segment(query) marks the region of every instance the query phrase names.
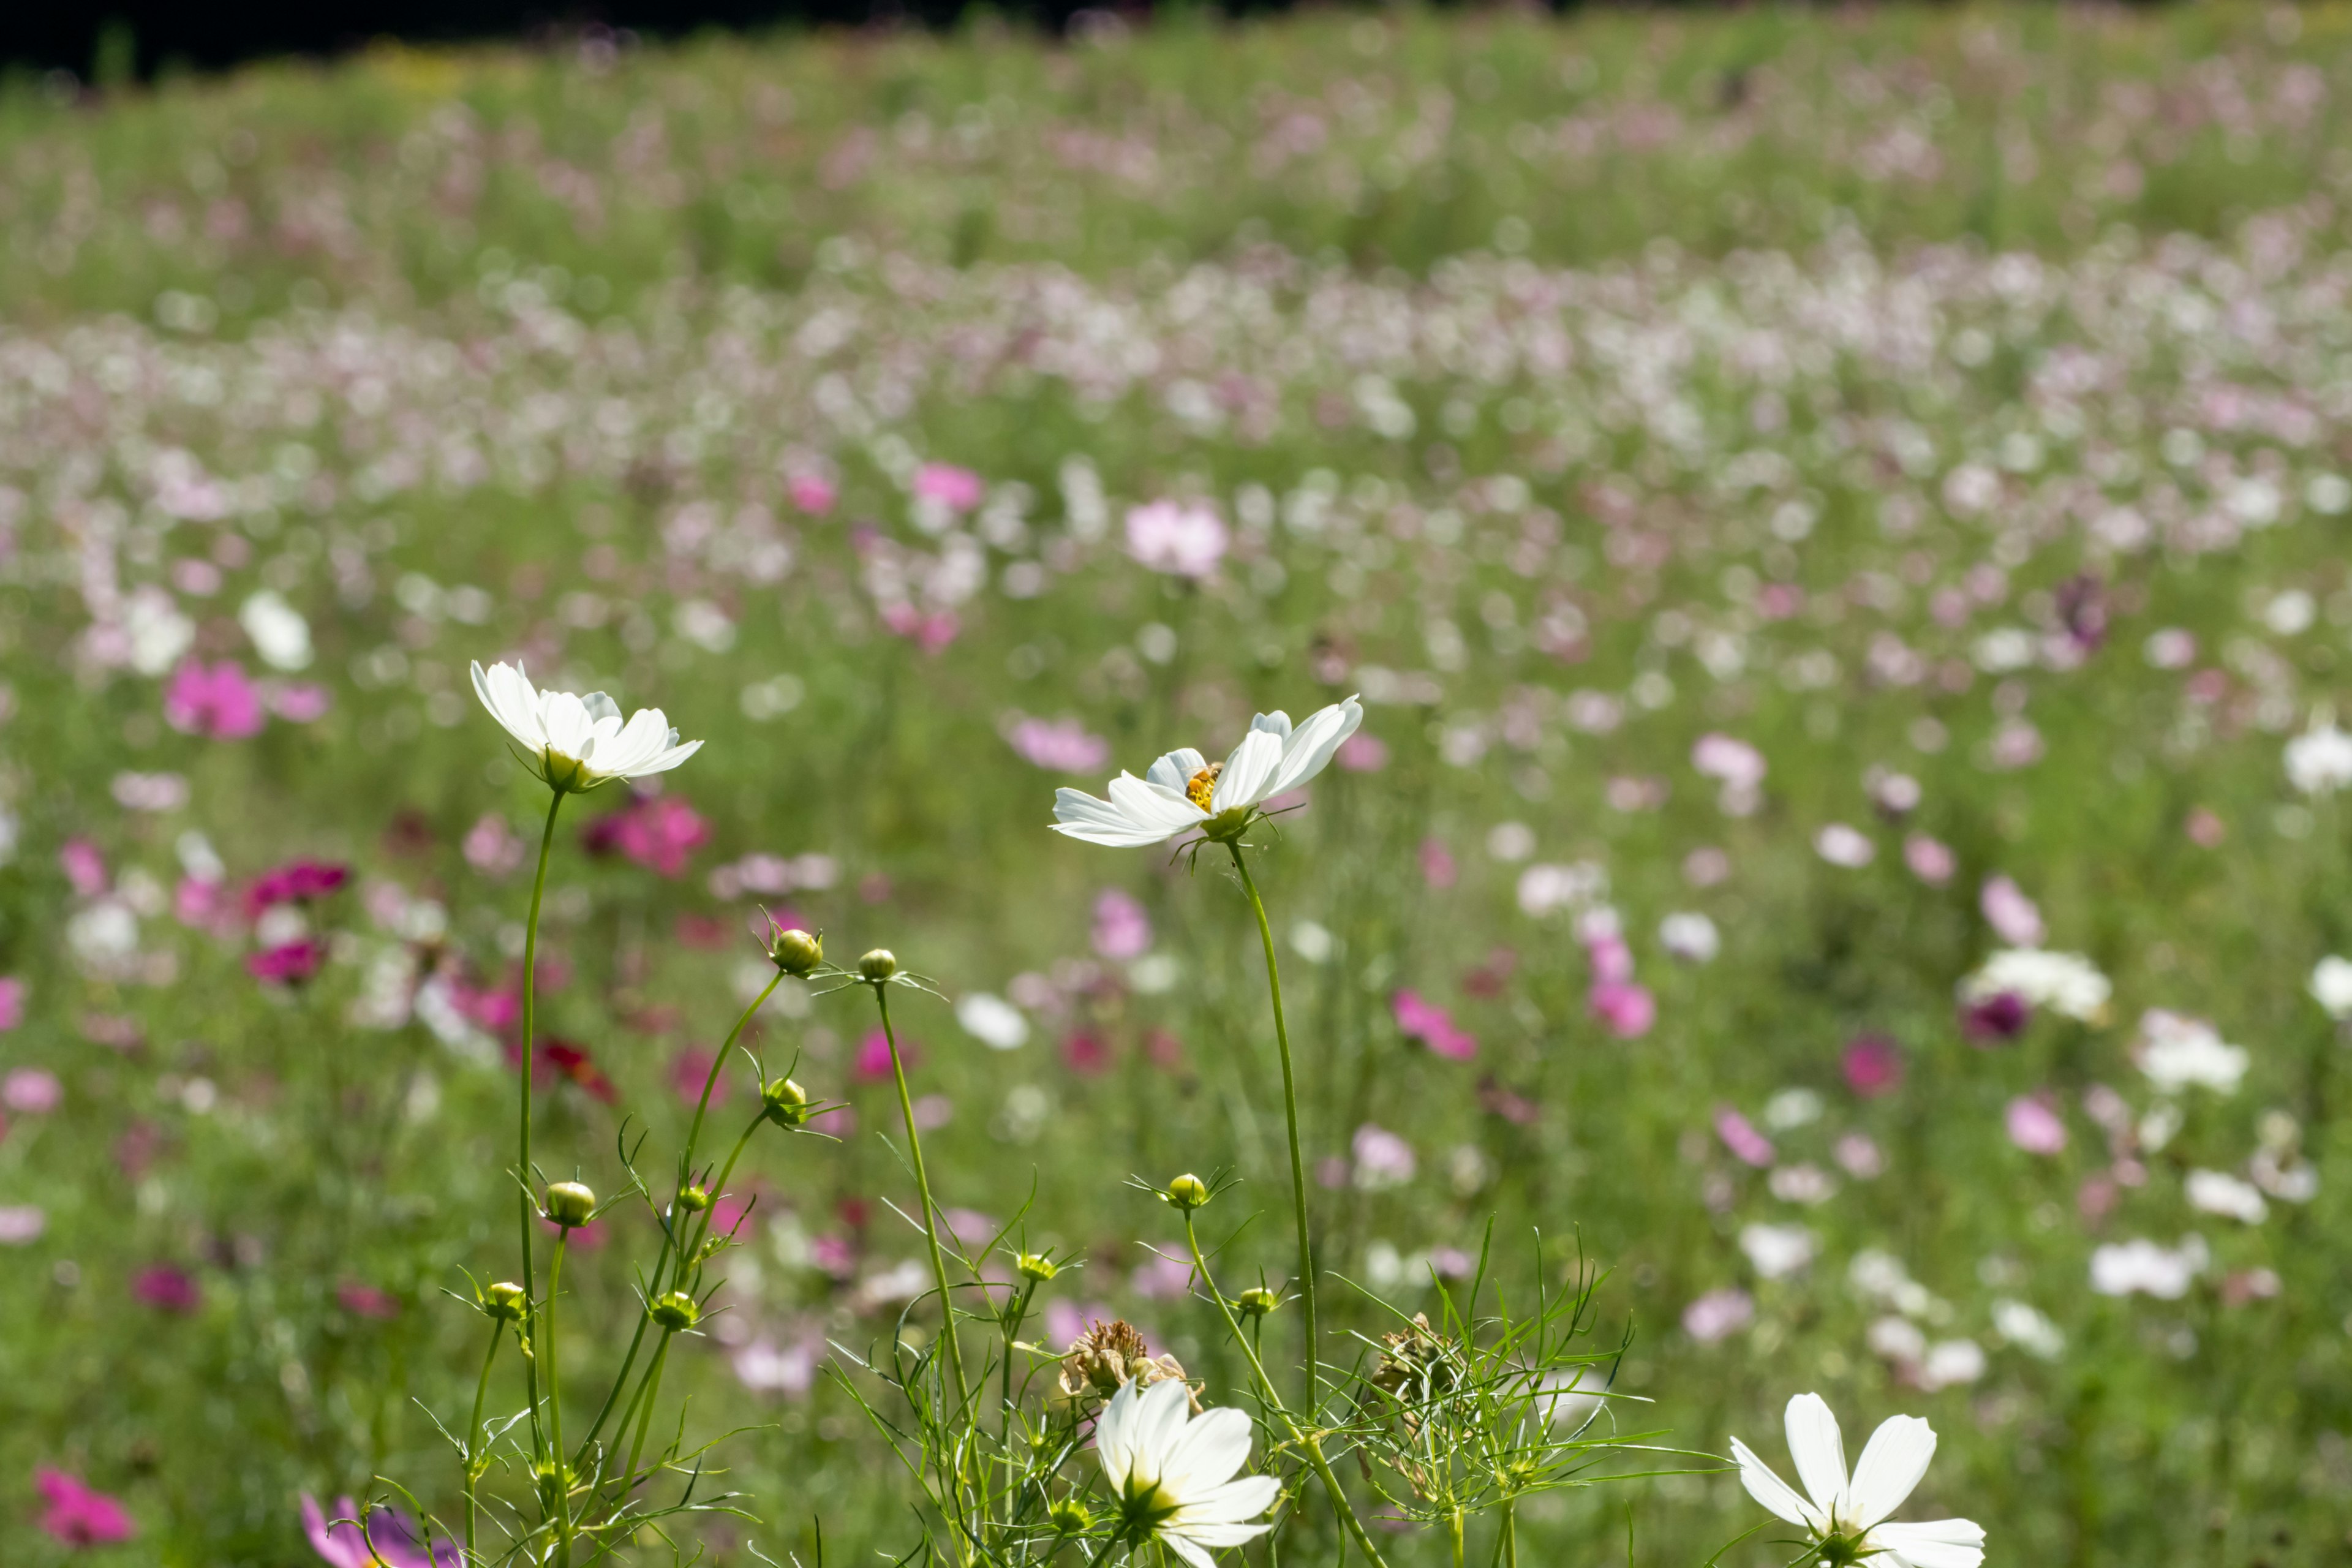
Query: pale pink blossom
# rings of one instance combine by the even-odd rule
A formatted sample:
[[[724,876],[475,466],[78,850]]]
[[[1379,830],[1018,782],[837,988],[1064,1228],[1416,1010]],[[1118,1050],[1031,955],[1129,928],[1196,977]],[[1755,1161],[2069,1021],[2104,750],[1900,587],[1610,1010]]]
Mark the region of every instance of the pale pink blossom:
[[[1129,510],[1124,521],[1128,552],[1138,563],[1155,571],[1195,580],[1211,576],[1228,550],[1230,542],[1227,528],[1213,510],[1202,502],[1160,500]]]

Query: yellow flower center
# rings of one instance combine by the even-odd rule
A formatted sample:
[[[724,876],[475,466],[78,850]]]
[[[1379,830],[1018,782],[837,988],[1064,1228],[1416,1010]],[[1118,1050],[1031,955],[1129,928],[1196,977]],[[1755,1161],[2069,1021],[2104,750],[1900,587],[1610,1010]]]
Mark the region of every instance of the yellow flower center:
[[[1205,813],[1210,812],[1215,782],[1222,772],[1223,763],[1211,763],[1193,773],[1187,782],[1184,792],[1186,798]]]

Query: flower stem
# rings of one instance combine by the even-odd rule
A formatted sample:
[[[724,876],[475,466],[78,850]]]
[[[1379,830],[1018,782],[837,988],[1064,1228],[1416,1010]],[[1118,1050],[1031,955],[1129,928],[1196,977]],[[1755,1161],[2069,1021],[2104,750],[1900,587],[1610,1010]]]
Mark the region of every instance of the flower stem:
[[[535,1065],[535,971],[536,943],[552,837],[564,792],[553,790],[542,834],[527,921],[520,1010],[522,1043],[518,1129],[519,1222],[524,1292],[524,1343],[537,1343],[530,1300],[533,1268],[532,1224],[536,1215],[531,1194],[532,1076]],[[525,1357],[536,1457],[545,1457],[540,1437],[537,1361],[535,1355]]]
[[[624,1474],[623,1496],[635,1485],[639,1462],[651,1419],[672,1335],[665,1331],[648,1371],[638,1422],[626,1470]]]
[[[1228,842],[1228,847],[1256,920],[1262,941],[1281,1067],[1296,1221],[1298,1281],[1305,1331],[1303,1361],[1305,1395],[1304,1411],[1310,1424],[1319,1405],[1318,1349],[1316,1279],[1310,1237],[1306,1179],[1292,1052],[1287,1033],[1275,946],[1265,909],[1238,842]]]
[[[478,1515],[478,1483],[486,1468],[481,1441],[483,1413],[490,1373],[505,1328],[494,1319],[492,1335],[478,1379],[465,1448],[464,1499],[466,1536],[464,1563],[469,1568],[478,1562],[476,1551]]]
[[[1465,1568],[1465,1524],[1463,1511],[1457,1507],[1448,1515],[1448,1540],[1453,1568]]]
[[[572,1555],[573,1533],[570,1505],[569,1468],[562,1442],[556,1336],[556,1300],[560,1287],[560,1278],[571,1232],[568,1227],[561,1233],[551,1258],[548,1294],[538,1333],[538,1354],[545,1363],[551,1437],[550,1453],[554,1470],[552,1481],[561,1545],[556,1561],[560,1568],[568,1568]]]
[[[936,1206],[929,1187],[903,1061],[889,1018],[886,984],[873,985],[882,1026],[889,1050],[895,1081],[908,1137],[910,1159],[923,1210],[923,1224],[935,1285],[940,1294],[943,1317],[943,1344],[946,1367],[957,1405],[965,1403],[966,1394],[953,1308],[937,1231]]]

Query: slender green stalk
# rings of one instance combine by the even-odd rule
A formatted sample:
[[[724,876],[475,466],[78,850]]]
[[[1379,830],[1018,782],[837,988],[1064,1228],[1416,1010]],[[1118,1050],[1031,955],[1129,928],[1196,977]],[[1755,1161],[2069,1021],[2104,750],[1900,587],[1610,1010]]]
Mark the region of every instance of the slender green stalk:
[[[943,1346],[946,1367],[958,1405],[964,1404],[967,1394],[955,1325],[955,1314],[937,1231],[937,1208],[931,1194],[901,1054],[897,1046],[887,1007],[887,984],[876,984],[873,987],[888,1049],[908,1142],[910,1161],[918,1185],[929,1260],[943,1314]]]
[[[524,1344],[536,1344],[530,1293],[534,1278],[532,1226],[536,1213],[531,1194],[532,1075],[535,1064],[535,968],[536,944],[553,833],[564,791],[552,790],[539,854],[527,921],[522,977],[521,1016],[522,1050],[518,1125],[519,1227],[522,1265]],[[525,1358],[535,1458],[547,1455],[540,1432],[537,1360],[535,1354]]]
[[[1192,1213],[1182,1215],[1188,1245],[1197,1274],[1255,1373],[1263,1399],[1292,1440],[1307,1455],[1309,1464],[1325,1487],[1344,1530],[1374,1568],[1386,1568],[1385,1561],[1340,1485],[1322,1450],[1318,1433],[1299,1424],[1283,1402],[1265,1370],[1255,1347],[1233,1314],[1232,1307],[1215,1283],[1199,1241]]]
[[[465,1447],[464,1499],[465,1514],[465,1564],[469,1568],[477,1563],[478,1483],[485,1468],[482,1436],[483,1412],[490,1373],[504,1332],[503,1325],[494,1320],[492,1335],[478,1379]]]
[[[1320,1403],[1316,1277],[1310,1237],[1307,1195],[1294,1067],[1284,1009],[1275,945],[1266,911],[1238,842],[1227,844],[1261,934],[1280,1061],[1291,1170],[1297,1237],[1298,1284],[1304,1323],[1305,1343],[1303,1361],[1306,1415],[1311,1424]]]
[[[1517,1568],[1517,1560],[1516,1538],[1516,1502],[1507,1500],[1503,1504],[1501,1522],[1502,1550],[1504,1568]]]
[[[627,1467],[624,1474],[624,1494],[635,1484],[640,1458],[657,1397],[659,1384],[673,1335],[666,1331],[656,1352],[641,1393],[641,1405]]]
[[[537,1351],[546,1368],[547,1401],[551,1438],[550,1452],[554,1472],[552,1483],[561,1544],[556,1561],[559,1568],[569,1568],[574,1533],[570,1505],[570,1468],[566,1460],[562,1440],[556,1331],[556,1305],[562,1268],[567,1252],[570,1228],[562,1230],[551,1261],[550,1283],[544,1310],[541,1313]]]
[[[1448,1515],[1448,1540],[1453,1568],[1465,1568],[1465,1521],[1462,1510],[1456,1506]]]

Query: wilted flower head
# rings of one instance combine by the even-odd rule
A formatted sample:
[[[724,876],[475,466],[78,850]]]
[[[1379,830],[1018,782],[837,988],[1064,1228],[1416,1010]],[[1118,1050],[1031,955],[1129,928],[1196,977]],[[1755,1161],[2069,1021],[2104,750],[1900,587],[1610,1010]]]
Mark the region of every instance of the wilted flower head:
[[[1186,1383],[1183,1368],[1171,1354],[1151,1355],[1140,1331],[1122,1319],[1105,1322],[1097,1320],[1073,1341],[1065,1353],[1057,1381],[1064,1394],[1073,1398],[1109,1398],[1130,1382],[1146,1387],[1164,1382]]]
[[[1284,711],[1257,715],[1245,737],[1223,763],[1208,763],[1199,751],[1185,747],[1160,757],[1141,780],[1125,773],[1109,784],[1108,802],[1067,787],[1056,791],[1055,830],[1083,841],[1113,847],[1139,847],[1161,843],[1191,830],[1201,830],[1216,838],[1230,838],[1245,830],[1262,803],[1306,784],[1323,770],[1339,745],[1359,728],[1363,713],[1356,697],[1319,710],[1296,728]]]
[[[615,778],[634,780],[676,768],[700,748],[700,740],[681,744],[660,710],[640,710],[624,723],[617,705],[604,693],[576,694],[535,689],[520,667],[499,662],[485,671],[478,661],[472,665],[472,683],[482,704],[521,747],[531,772],[560,792],[585,791]]]

